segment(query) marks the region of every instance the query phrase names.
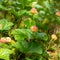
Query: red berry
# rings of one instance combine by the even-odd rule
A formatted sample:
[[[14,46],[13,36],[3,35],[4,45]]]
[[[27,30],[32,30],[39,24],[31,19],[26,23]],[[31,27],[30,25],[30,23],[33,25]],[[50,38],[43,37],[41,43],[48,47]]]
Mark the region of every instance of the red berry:
[[[4,38],[3,36],[0,40],[0,43],[6,43],[11,42],[11,38],[10,37]]]
[[[33,26],[30,28],[32,32],[34,32],[38,31],[38,30],[37,26]]]
[[[33,8],[29,11],[33,14],[37,14],[37,9],[35,8]]]
[[[0,39],[1,44],[2,43],[6,43],[6,39],[4,37]]]
[[[11,38],[10,37],[6,37],[6,42],[11,42]]]
[[[55,15],[60,16],[60,11],[55,13],[57,14]]]

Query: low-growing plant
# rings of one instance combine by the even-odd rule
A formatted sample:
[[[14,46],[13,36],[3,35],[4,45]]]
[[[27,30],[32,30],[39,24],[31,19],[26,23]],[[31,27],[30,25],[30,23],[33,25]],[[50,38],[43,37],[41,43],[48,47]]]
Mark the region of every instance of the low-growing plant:
[[[58,34],[55,30],[56,27],[60,25],[60,12],[57,7],[59,6],[55,5],[57,6],[54,5],[58,2],[50,0],[25,0],[27,1],[23,0],[0,0],[0,59],[9,60],[48,60],[52,58],[50,55],[51,52],[55,52],[58,47],[59,49],[59,44],[57,48],[57,43],[59,43],[59,35],[60,35],[58,31]],[[55,59],[57,60],[57,58]]]

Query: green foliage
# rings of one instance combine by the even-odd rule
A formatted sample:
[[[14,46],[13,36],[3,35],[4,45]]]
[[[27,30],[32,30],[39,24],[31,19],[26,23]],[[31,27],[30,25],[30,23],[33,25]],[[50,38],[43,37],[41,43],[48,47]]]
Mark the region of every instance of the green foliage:
[[[42,40],[47,41],[48,39],[48,37],[46,33],[36,33],[35,37],[36,37]]]
[[[31,39],[32,35],[31,37],[32,32],[28,29],[14,29],[16,30],[12,31],[12,33],[15,37],[15,41],[16,40],[20,41],[26,39],[24,38]]]
[[[0,25],[1,23],[2,27],[0,30],[7,30],[12,29],[10,28],[14,25],[13,24],[12,22],[8,22],[6,19],[2,19],[1,21],[0,19]]]
[[[12,51],[10,49],[4,48],[0,48],[0,59],[10,60],[9,59],[10,54],[12,54]]]
[[[29,43],[25,41],[22,42],[18,43],[18,42],[14,45],[16,45],[16,49],[17,48],[22,52],[32,54],[33,53],[42,54],[43,52],[42,46],[41,48],[36,42],[31,42]],[[38,50],[38,51],[37,52],[37,50]]]
[[[12,41],[9,43],[1,43],[1,38],[0,41],[0,59],[11,60],[48,60],[50,57],[48,53],[47,52],[48,48],[54,46],[54,42],[55,44],[58,42],[52,41],[51,43],[52,38],[51,40],[51,34],[56,32],[55,31],[54,29],[57,28],[55,27],[60,25],[60,16],[56,15],[56,12],[59,11],[60,3],[58,0],[56,1],[57,0],[51,1],[53,0],[25,0],[27,1],[23,0],[0,0],[0,38],[9,36],[10,37]],[[39,30],[35,32],[34,33],[31,29],[32,26],[36,26],[38,29]],[[33,8],[37,9],[36,10],[36,11],[33,9],[32,13],[31,10]],[[36,12],[37,10],[37,14]],[[54,48],[56,48],[55,46]],[[58,4],[57,2],[58,1]]]

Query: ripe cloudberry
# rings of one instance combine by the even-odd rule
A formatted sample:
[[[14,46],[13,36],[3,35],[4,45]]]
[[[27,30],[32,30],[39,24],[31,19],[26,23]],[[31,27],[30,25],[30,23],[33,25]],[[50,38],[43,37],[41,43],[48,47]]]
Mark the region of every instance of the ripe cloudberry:
[[[3,36],[0,40],[1,43],[6,43],[6,40]]]
[[[37,9],[35,8],[33,8],[29,11],[33,14],[37,14]]]
[[[6,42],[11,42],[11,38],[10,37],[6,37]]]
[[[11,38],[9,37],[5,37],[7,38],[3,37],[0,39],[0,43],[6,43],[11,42]]]
[[[36,26],[31,26],[30,30],[33,32],[34,32],[38,31],[38,27]]]
[[[55,15],[60,16],[60,11],[55,13],[57,14]]]

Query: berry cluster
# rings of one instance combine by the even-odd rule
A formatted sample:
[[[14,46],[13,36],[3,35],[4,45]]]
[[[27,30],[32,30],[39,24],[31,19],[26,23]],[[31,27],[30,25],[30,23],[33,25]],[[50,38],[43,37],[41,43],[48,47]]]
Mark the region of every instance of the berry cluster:
[[[0,43],[7,43],[11,42],[11,38],[9,37],[5,37],[7,38],[3,37],[0,39]]]

